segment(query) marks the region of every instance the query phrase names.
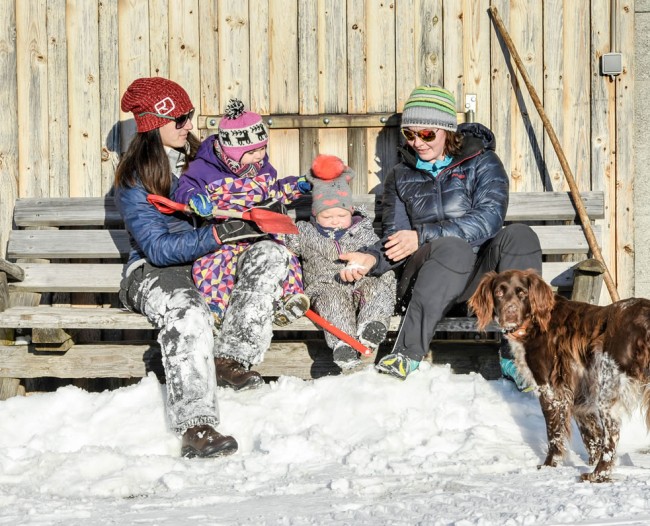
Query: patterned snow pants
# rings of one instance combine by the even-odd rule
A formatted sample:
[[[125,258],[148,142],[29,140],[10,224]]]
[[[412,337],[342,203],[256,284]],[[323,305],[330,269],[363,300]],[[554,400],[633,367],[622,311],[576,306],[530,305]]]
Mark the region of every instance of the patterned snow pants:
[[[379,277],[365,277],[355,283],[343,283],[335,282],[308,286],[307,290],[313,309],[335,326],[354,337],[358,338],[364,326],[371,321],[379,321],[388,328],[390,317],[394,314],[396,282],[393,272],[388,272]],[[328,346],[333,350],[340,340],[325,330],[324,335]]]
[[[242,254],[260,242],[254,244],[248,243],[239,243],[235,245],[225,245],[220,249],[195,261],[192,272],[195,284],[208,303],[216,318],[223,320],[228,307],[235,284],[238,278],[237,273],[238,262]],[[300,262],[296,256],[292,254],[289,265],[289,271],[282,284],[283,289],[282,296],[302,293],[304,289]]]
[[[191,274],[191,265],[159,268],[146,263],[132,271],[130,275],[121,281],[120,300],[130,310],[144,314],[160,331],[158,336],[166,378],[166,409],[173,430],[181,436],[190,427],[207,424],[215,428],[219,423],[219,413],[217,399],[217,388],[213,349],[214,343],[212,332],[213,320],[205,301],[194,285]]]

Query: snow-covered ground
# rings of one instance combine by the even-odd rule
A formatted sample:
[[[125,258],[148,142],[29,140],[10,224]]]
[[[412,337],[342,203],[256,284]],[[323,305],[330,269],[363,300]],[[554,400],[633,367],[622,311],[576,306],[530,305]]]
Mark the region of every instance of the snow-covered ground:
[[[425,364],[404,382],[377,373],[369,366],[353,374],[306,382],[285,376],[259,390],[237,393],[220,388],[221,432],[236,436],[241,449],[236,455],[219,459],[180,459],[180,440],[168,431],[163,405],[163,388],[152,375],[130,387],[93,394],[74,387],[0,402],[0,524],[23,525],[281,525],[343,524],[366,525],[395,524],[450,525],[650,524],[650,441],[639,413],[625,418],[614,482],[600,485],[579,482],[579,475],[588,470],[584,449],[575,433],[571,453],[562,467],[537,469],[546,452],[545,427],[536,396],[520,393],[506,380],[488,381],[478,375],[454,375],[448,367]]]

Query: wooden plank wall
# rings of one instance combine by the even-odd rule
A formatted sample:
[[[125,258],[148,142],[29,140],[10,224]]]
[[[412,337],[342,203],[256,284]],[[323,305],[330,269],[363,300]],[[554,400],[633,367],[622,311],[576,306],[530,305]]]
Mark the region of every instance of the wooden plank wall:
[[[0,75],[6,102],[0,108],[0,255],[4,250],[15,196],[100,196],[110,192],[115,164],[133,132],[133,121],[119,110],[120,95],[135,77],[159,75],[174,79],[184,86],[197,107],[196,126],[202,116],[219,116],[230,96],[239,97],[253,110],[266,115],[341,115],[389,114],[399,112],[413,86],[424,83],[441,83],[456,93],[459,112],[464,110],[467,96],[476,96],[476,120],[489,126],[497,135],[497,149],[511,177],[512,192],[567,188],[562,170],[530,97],[488,15],[488,6],[496,5],[554,127],[580,189],[606,191],[607,214],[604,253],[622,297],[628,296],[634,283],[632,189],[633,185],[632,72],[634,21],[633,0],[615,2],[624,73],[614,80],[598,75],[600,54],[610,51],[610,0],[237,0],[0,0]],[[304,130],[271,128],[270,160],[284,173],[298,173],[305,169],[310,152],[321,151],[338,154],[357,169],[356,191],[376,191],[396,159],[397,135],[378,124],[348,128],[321,126]]]

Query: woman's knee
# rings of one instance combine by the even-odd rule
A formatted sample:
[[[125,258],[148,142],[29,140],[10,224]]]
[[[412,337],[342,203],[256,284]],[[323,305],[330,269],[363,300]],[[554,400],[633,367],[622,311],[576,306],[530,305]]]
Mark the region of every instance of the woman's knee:
[[[428,243],[429,247],[429,251],[426,260],[429,261],[434,261],[442,267],[457,270],[468,269],[467,271],[473,267],[475,259],[475,255],[470,244],[465,240],[455,237],[443,237]]]
[[[533,229],[528,225],[518,223],[508,225],[501,230],[499,234],[501,237],[502,244],[507,245],[521,245],[533,248],[535,247],[539,248],[540,246],[539,238]]]

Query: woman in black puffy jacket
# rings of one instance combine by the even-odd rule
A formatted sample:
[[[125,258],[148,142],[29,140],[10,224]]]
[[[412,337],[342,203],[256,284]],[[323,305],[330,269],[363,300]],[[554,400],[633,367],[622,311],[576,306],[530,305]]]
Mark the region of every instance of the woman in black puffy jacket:
[[[420,86],[413,91],[404,107],[401,129],[407,144],[401,151],[403,159],[393,170],[384,183],[383,214],[383,237],[380,242],[355,253],[343,254],[340,258],[349,262],[350,267],[341,271],[341,279],[350,281],[368,273],[376,276],[401,266],[401,276],[398,286],[398,303],[408,305],[393,351],[377,364],[377,369],[402,379],[415,370],[428,351],[437,324],[454,305],[467,301],[483,275],[489,270],[522,269],[533,268],[541,272],[541,249],[536,233],[526,225],[514,224],[503,228],[508,202],[509,181],[503,165],[495,152],[495,136],[485,126],[475,123],[457,125],[455,97],[449,91],[437,86]]]

